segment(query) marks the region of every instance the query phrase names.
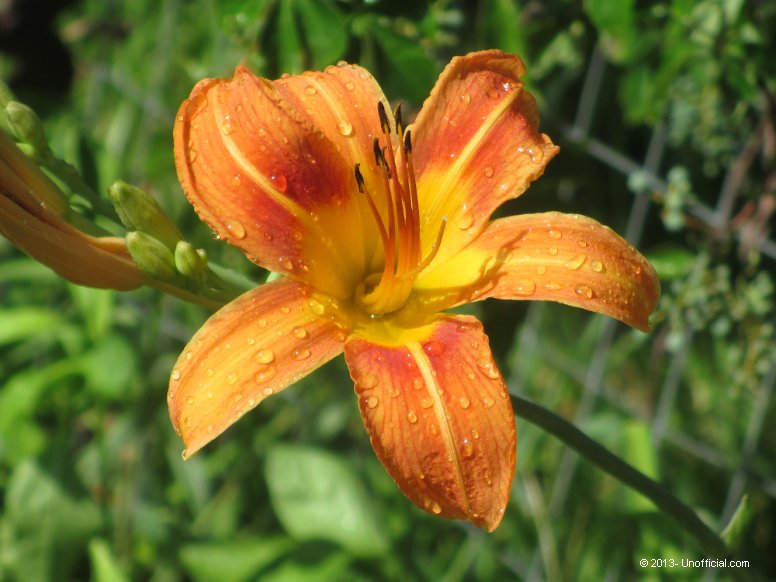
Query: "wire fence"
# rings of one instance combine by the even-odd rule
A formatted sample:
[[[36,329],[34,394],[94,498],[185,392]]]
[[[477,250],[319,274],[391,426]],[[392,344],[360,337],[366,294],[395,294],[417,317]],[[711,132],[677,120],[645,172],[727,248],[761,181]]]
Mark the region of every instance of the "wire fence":
[[[583,426],[593,413],[603,406],[612,407],[627,417],[649,423],[653,445],[660,459],[679,451],[724,474],[727,481],[727,491],[714,518],[717,524],[728,524],[747,489],[754,490],[776,499],[776,480],[772,474],[750,464],[757,455],[776,383],[776,361],[762,378],[754,392],[745,432],[737,455],[708,443],[677,421],[679,400],[686,387],[684,381],[688,357],[699,334],[691,327],[684,329],[676,346],[667,354],[665,346],[657,346],[667,357],[656,358],[663,366],[652,370],[657,388],[650,415],[620,396],[622,386],[612,381],[608,363],[619,325],[611,319],[602,320],[589,362],[582,363],[562,354],[543,339],[552,335],[552,319],[541,316],[545,307],[541,304],[533,304],[517,337],[517,348],[521,361],[545,360],[579,385],[579,399],[572,420],[576,426]],[[606,58],[596,48],[590,57],[573,123],[561,125],[565,141],[580,147],[585,154],[626,177],[638,173],[647,180],[649,191],[635,193],[625,231],[625,239],[638,248],[644,232],[652,197],[660,199],[667,192],[667,180],[660,176],[661,164],[668,147],[666,126],[661,122],[654,127],[643,159],[637,162],[590,134],[594,119],[604,101],[599,98],[607,73]],[[553,533],[552,521],[569,511],[569,500],[579,465],[577,453],[564,448],[545,499],[532,477],[524,486],[530,505],[542,513],[537,529],[537,544],[529,564],[512,564],[519,577],[533,581],[555,578],[557,566],[557,543]],[[684,209],[687,216],[704,224],[710,234],[729,227],[732,204],[731,185],[740,169],[733,163],[721,185],[716,208],[695,203]],[[510,390],[523,394],[530,381],[529,372],[518,368],[509,379]],[[761,238],[754,247],[765,257],[776,258],[776,241]],[[575,195],[576,186],[570,180],[559,184],[558,198],[566,201]],[[614,565],[607,573],[610,580],[621,579],[623,575]],[[719,572],[710,568],[704,572],[704,580],[716,580]],[[683,499],[691,505],[698,500]]]

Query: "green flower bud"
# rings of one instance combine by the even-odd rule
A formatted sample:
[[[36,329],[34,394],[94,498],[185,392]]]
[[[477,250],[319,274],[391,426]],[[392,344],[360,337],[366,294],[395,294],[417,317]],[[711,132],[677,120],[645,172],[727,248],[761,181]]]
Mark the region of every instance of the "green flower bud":
[[[19,141],[33,146],[38,153],[42,155],[50,155],[50,150],[45,138],[45,134],[43,126],[40,120],[33,110],[27,106],[17,101],[10,101],[5,108],[5,112],[10,126]]]
[[[203,286],[207,278],[208,265],[206,256],[194,249],[193,245],[185,241],[178,241],[175,250],[174,258],[176,269],[180,273],[186,277],[194,280],[199,287]]]
[[[172,253],[168,247],[155,238],[142,232],[129,232],[126,237],[127,246],[134,262],[143,273],[155,279],[162,281],[171,281],[176,278],[175,261]]]
[[[127,229],[139,231],[149,235],[161,242],[171,251],[175,249],[177,244],[183,237],[177,228],[154,198],[146,192],[126,182],[119,180],[108,188],[108,193],[120,219]]]

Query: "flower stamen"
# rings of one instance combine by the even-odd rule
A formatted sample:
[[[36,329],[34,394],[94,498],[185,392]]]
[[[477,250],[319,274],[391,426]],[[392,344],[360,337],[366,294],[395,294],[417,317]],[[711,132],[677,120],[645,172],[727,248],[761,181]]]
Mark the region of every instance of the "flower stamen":
[[[373,140],[373,153],[376,165],[382,175],[382,184],[385,197],[385,215],[381,214],[374,199],[367,189],[358,163],[354,169],[359,192],[366,196],[371,211],[375,219],[384,249],[383,271],[369,274],[356,290],[356,301],[372,315],[389,313],[398,309],[405,303],[411,292],[414,281],[419,272],[429,265],[436,255],[443,237],[447,219],[443,220],[429,254],[424,259],[421,253],[420,220],[417,187],[412,162],[412,141],[411,131],[404,128],[400,104],[393,113],[393,127],[383,102],[378,102],[377,107],[381,129],[386,139],[386,145],[382,147],[379,136]],[[394,131],[399,137],[399,147],[394,149]]]

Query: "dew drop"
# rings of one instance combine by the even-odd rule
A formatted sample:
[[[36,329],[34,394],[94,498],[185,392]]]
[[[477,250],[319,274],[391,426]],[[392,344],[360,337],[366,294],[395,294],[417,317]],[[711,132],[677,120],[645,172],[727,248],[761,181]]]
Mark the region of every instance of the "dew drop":
[[[221,127],[221,131],[224,135],[228,135],[233,132],[234,128],[234,126],[227,116],[227,118],[222,122]]]
[[[290,308],[289,307],[284,305],[280,309],[281,313],[286,314],[287,314],[290,312]]]
[[[307,330],[303,327],[294,327],[293,332],[294,336],[299,339],[303,339],[307,338],[309,334],[308,334]]]
[[[530,280],[526,279],[522,279],[517,282],[517,285],[513,289],[513,294],[520,296],[531,296],[535,291],[536,286],[534,282]]]
[[[259,364],[269,364],[273,362],[275,358],[275,355],[273,351],[268,349],[264,349],[266,350],[261,350],[256,354],[256,358]]]
[[[306,88],[305,86],[305,93],[307,93],[309,95],[313,95],[317,94],[317,92],[316,88],[310,85],[309,84]]]
[[[578,240],[577,243],[581,248],[585,248],[589,245],[588,244],[586,241],[582,240]]]
[[[300,348],[302,349],[297,349],[293,351],[292,356],[294,360],[300,361],[309,358],[311,354],[310,350],[305,348]]]
[[[467,374],[467,378],[470,380],[474,380],[476,379],[476,375],[473,371],[469,371]]]
[[[461,408],[465,409],[469,408],[470,404],[470,400],[465,396],[461,396],[458,400],[459,404]]]
[[[346,90],[349,91],[353,91],[355,88],[355,86],[353,82],[352,81],[348,81],[345,85]]]
[[[227,376],[227,383],[230,385],[234,385],[237,381],[237,375],[234,373],[229,373]]]
[[[343,121],[338,123],[338,130],[340,134],[346,137],[350,137],[354,134],[354,130],[353,125],[345,121]]]
[[[270,176],[270,179],[276,189],[280,192],[285,192],[287,188],[287,180],[284,174],[280,173],[275,173]]]
[[[475,440],[478,440],[480,436],[478,431],[476,428],[472,428],[471,431],[472,438]]]
[[[544,285],[544,287],[548,290],[549,290],[553,291],[561,289],[562,287],[563,286],[556,282],[549,282]]]
[[[188,159],[190,163],[192,163],[197,159],[198,155],[198,151],[189,147],[188,152]]]
[[[465,212],[460,218],[458,224],[458,228],[461,230],[467,230],[473,226],[474,219],[471,213]]]
[[[194,403],[194,398],[190,396],[190,397],[187,398],[187,404],[189,405],[193,405]]]
[[[585,285],[579,285],[575,287],[575,292],[579,295],[588,299],[591,299],[593,296],[593,290],[589,286]]]
[[[274,366],[268,366],[256,375],[256,381],[260,383],[267,381],[275,375],[276,371]]]
[[[274,389],[271,387],[265,387],[262,392],[264,396],[270,396],[274,393]]]
[[[558,250],[557,247],[551,246],[548,250],[548,254],[552,256],[556,256],[558,254]]]
[[[425,385],[425,382],[420,378],[414,378],[412,381],[412,385],[413,389],[417,390],[421,390]]]
[[[292,271],[293,269],[293,265],[292,261],[288,258],[283,257],[279,257],[278,260],[279,263],[282,268],[288,271]]]
[[[508,195],[509,190],[509,186],[506,182],[502,182],[495,190],[494,195],[495,198],[499,199],[504,197]]]
[[[208,368],[207,371],[207,375],[210,377],[214,376],[214,369],[212,368]]]
[[[242,179],[240,175],[238,174],[234,174],[229,180],[229,184],[232,189],[238,189],[241,187],[242,183]]]
[[[212,424],[208,424],[210,425],[207,425],[206,429],[208,433],[212,433],[214,429],[213,425]]]
[[[171,376],[172,380],[176,381],[180,379],[181,377],[181,373],[179,369],[175,368],[172,372]]]
[[[578,270],[584,263],[586,259],[586,254],[579,254],[565,263],[565,267],[571,270]]]
[[[190,427],[192,426],[192,422],[191,417],[187,416],[184,421],[186,427]]]
[[[374,373],[366,372],[359,378],[358,383],[361,388],[367,390],[375,388],[379,383],[379,379]]]
[[[319,315],[323,315],[324,311],[324,306],[319,302],[313,299],[310,299],[307,304],[309,308],[314,314]]]
[[[259,319],[257,323],[260,328],[263,328],[267,326],[267,321],[264,319]]]
[[[415,424],[418,420],[417,414],[413,411],[409,411],[407,415],[407,418],[410,423]]]
[[[375,396],[371,396],[367,398],[366,397],[365,402],[368,408],[373,409],[377,407],[379,403],[379,398]]]
[[[439,515],[440,514],[442,510],[441,506],[437,503],[435,502],[432,507],[431,509],[432,511],[435,515]]]
[[[465,104],[466,104],[470,103],[471,99],[471,97],[468,93],[460,96],[460,100]]]
[[[210,400],[212,400],[214,396],[214,393],[212,391],[208,391],[207,394],[207,398]]]
[[[482,400],[483,406],[488,409],[493,407],[495,403],[494,400],[488,397],[483,397]]]
[[[548,231],[548,236],[552,239],[553,239],[557,240],[562,238],[562,234],[561,232],[557,230],[552,229]]]
[[[246,235],[246,231],[245,228],[241,222],[237,220],[229,220],[226,225],[227,230],[237,239],[244,239]]]
[[[433,405],[433,400],[430,398],[423,398],[420,404],[422,408],[427,409],[432,407]]]
[[[461,444],[461,450],[464,457],[471,457],[474,451],[474,447],[472,443],[469,438],[464,438]]]
[[[431,356],[440,356],[445,350],[445,345],[437,341],[429,341],[424,344],[423,348],[426,353]]]
[[[595,261],[591,261],[590,266],[591,270],[595,272],[600,273],[604,271],[604,267],[602,263],[599,261],[593,260]]]
[[[494,168],[491,166],[486,166],[483,171],[484,175],[488,178],[491,178],[494,174]]]

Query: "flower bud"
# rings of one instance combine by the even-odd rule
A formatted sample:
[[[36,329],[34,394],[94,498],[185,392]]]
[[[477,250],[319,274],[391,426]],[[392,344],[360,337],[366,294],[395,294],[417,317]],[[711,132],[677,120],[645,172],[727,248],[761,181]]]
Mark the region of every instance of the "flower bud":
[[[185,241],[178,241],[175,250],[174,260],[176,268],[182,275],[195,281],[199,288],[206,282],[208,266],[206,255],[200,253],[189,243]]]
[[[148,276],[160,281],[171,281],[176,278],[175,263],[173,255],[169,248],[155,238],[142,232],[135,231],[127,234],[126,239],[127,246],[134,262],[141,271]]]
[[[17,101],[10,101],[5,108],[5,112],[10,126],[19,141],[33,146],[35,151],[44,156],[50,154],[50,150],[45,138],[45,134],[43,126],[37,115],[31,108]]]
[[[120,219],[126,228],[147,234],[164,244],[171,251],[175,249],[177,244],[183,237],[179,231],[155,199],[148,193],[120,179],[108,188],[108,193]]]

